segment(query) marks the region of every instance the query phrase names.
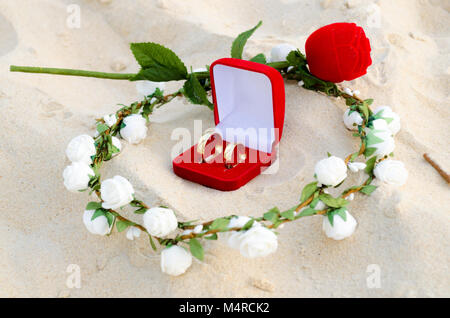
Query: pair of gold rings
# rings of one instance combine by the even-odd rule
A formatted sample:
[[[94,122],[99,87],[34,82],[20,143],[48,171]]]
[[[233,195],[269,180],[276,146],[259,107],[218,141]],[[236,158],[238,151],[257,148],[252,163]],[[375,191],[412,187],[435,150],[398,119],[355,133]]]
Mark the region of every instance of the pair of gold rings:
[[[223,153],[223,157],[226,169],[232,168],[236,166],[240,163],[244,162],[247,157],[245,150],[245,146],[241,143],[228,143],[223,151],[223,140],[222,135],[213,128],[211,128],[206,130],[199,140],[197,147],[197,151],[201,156],[201,162],[209,163],[219,156]],[[216,137],[216,142],[212,145],[214,145],[214,152],[206,157],[205,156],[205,151],[206,153],[208,142],[214,137]],[[233,156],[236,149],[238,150],[237,164],[233,164]]]

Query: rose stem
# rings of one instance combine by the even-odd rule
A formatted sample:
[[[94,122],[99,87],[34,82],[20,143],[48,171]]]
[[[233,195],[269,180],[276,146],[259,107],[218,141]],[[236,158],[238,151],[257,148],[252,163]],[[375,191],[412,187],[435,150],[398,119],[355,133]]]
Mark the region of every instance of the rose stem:
[[[27,66],[20,66],[10,65],[10,72],[40,73],[47,74],[63,75],[74,76],[89,77],[106,79],[121,80],[130,80],[138,74],[131,73],[114,73],[100,72],[84,70],[73,69],[59,68],[35,67]],[[268,64],[269,66],[280,69],[288,67],[288,63],[286,61],[269,63]],[[209,72],[195,72],[197,78],[201,79],[209,77]]]
[[[10,65],[10,71],[13,72],[37,73],[46,74],[63,75],[74,76],[89,77],[106,79],[119,80],[131,80],[138,74],[132,73],[112,73],[102,72],[83,70],[74,69],[54,68],[38,67],[24,66],[20,66]],[[195,72],[197,78],[201,79],[209,77],[209,72]]]
[[[428,163],[442,176],[447,183],[450,183],[450,175],[443,170],[426,152],[423,156]]]
[[[90,77],[107,79],[122,80],[129,80],[137,74],[123,73],[111,73],[101,72],[82,70],[71,69],[55,68],[31,67],[27,66],[18,66],[10,65],[10,71],[13,72],[39,73],[75,76]]]

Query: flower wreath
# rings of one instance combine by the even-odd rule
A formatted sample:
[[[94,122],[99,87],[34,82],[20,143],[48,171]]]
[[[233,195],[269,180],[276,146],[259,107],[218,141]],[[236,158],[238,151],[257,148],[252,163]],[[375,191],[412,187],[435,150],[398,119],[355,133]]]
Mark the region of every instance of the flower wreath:
[[[303,88],[324,93],[329,96],[344,99],[348,107],[343,116],[345,127],[354,131],[353,136],[360,139],[360,149],[343,159],[330,155],[316,163],[314,170],[315,181],[308,184],[302,189],[299,203],[287,210],[281,212],[276,206],[259,217],[252,217],[231,215],[198,224],[194,221],[179,222],[171,209],[163,206],[151,207],[135,197],[133,187],[126,178],[119,175],[101,182],[100,169],[104,161],[110,160],[122,150],[119,136],[134,145],[146,138],[149,117],[153,111],[177,97],[185,96],[192,104],[201,104],[213,109],[207,93],[211,88],[208,67],[188,72],[186,67],[174,52],[156,43],[132,43],[131,49],[142,70],[136,74],[119,74],[63,69],[11,66],[11,71],[83,76],[138,81],[137,90],[146,97],[142,101],[120,108],[116,113],[97,119],[96,136],[82,135],[71,140],[65,152],[71,163],[63,172],[64,184],[70,192],[89,190],[97,195],[99,201],[89,202],[84,210],[83,221],[89,232],[99,235],[109,235],[115,226],[118,232],[126,231],[126,237],[131,240],[145,232],[153,249],[157,251],[156,240],[163,249],[161,255],[161,268],[164,273],[176,276],[185,272],[191,265],[193,256],[200,260],[205,257],[200,239],[217,240],[219,233],[225,235],[231,247],[238,248],[243,256],[252,258],[272,254],[277,248],[277,237],[274,231],[285,223],[297,220],[307,216],[323,215],[323,230],[329,238],[340,240],[350,236],[358,224],[346,208],[357,192],[369,196],[377,187],[371,183],[376,178],[386,183],[399,186],[405,183],[408,174],[402,162],[389,159],[395,147],[393,136],[400,130],[400,118],[387,106],[381,106],[371,110],[372,99],[361,99],[358,92],[339,88],[335,83],[354,79],[365,74],[367,68],[371,63],[369,42],[362,28],[352,23],[336,23],[321,28],[313,33],[306,42],[306,56],[289,44],[278,45],[272,49],[269,61],[264,54],[255,55],[250,61],[266,64],[276,69],[288,80],[295,80]],[[337,198],[328,193],[327,188],[340,186],[346,178],[348,169],[354,173],[363,170],[369,176],[363,183],[347,188]],[[241,59],[244,47],[248,39],[261,24],[260,21],[255,27],[240,34],[232,44],[231,57]],[[139,224],[121,215],[117,210],[129,204],[135,208],[134,213],[143,215],[143,225]],[[170,94],[163,95],[165,81],[184,80],[182,88]],[[366,162],[356,162],[362,155]]]

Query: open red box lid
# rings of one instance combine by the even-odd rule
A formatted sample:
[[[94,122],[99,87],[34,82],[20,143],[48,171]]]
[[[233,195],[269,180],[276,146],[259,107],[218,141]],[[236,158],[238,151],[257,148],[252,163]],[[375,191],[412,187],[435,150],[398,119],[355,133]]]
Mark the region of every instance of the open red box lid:
[[[242,142],[246,147],[268,153],[272,153],[272,148],[281,138],[283,129],[285,109],[285,101],[284,82],[280,73],[275,69],[263,64],[232,58],[224,58],[216,61],[210,66],[210,74],[214,105],[214,113],[216,129],[221,132],[224,139],[229,142]],[[258,134],[252,134],[250,130],[255,130]]]
[[[223,162],[201,163],[202,156],[197,151],[197,145],[195,145],[173,160],[174,173],[181,177],[206,186],[225,191],[236,190],[261,173],[262,168],[270,165],[276,156],[274,148],[281,138],[283,129],[285,108],[285,101],[284,82],[280,73],[275,69],[263,64],[232,58],[224,58],[216,61],[210,66],[210,75],[214,106],[215,129],[223,137],[223,150],[230,143],[242,143],[246,148],[247,160],[234,166],[233,168],[227,169]]]

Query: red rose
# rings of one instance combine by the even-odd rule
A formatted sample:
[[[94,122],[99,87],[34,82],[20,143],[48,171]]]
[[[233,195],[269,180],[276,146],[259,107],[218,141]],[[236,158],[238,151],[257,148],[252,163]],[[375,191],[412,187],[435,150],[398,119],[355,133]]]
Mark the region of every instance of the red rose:
[[[306,42],[306,56],[310,71],[314,75],[321,79],[337,83],[341,82],[345,80],[349,81],[366,74],[368,68],[372,62],[370,55],[371,48],[369,40],[366,36],[364,30],[360,27],[353,23],[335,23],[320,28],[310,35]]]

